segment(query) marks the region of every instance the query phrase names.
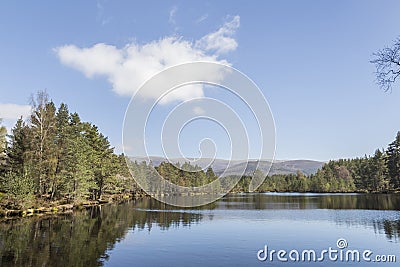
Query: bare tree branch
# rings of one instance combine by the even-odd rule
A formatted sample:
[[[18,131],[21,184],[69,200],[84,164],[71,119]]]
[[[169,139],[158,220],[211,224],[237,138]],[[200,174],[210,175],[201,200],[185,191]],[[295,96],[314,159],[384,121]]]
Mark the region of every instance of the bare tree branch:
[[[369,62],[374,63],[376,70],[375,72],[376,76],[376,81],[380,88],[386,92],[392,90],[392,86],[400,76],[400,37],[398,37],[393,43],[392,47],[387,47],[373,54],[375,58]]]

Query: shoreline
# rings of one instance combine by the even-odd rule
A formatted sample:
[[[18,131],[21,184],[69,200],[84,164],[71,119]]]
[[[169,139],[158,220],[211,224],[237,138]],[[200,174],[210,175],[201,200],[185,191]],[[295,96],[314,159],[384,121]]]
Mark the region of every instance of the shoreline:
[[[92,207],[100,206],[110,204],[118,204],[133,200],[143,199],[153,196],[147,195],[133,196],[125,194],[120,194],[116,195],[107,195],[108,199],[90,200],[74,203],[57,204],[56,201],[52,202],[47,202],[48,205],[44,206],[34,207],[26,209],[7,209],[0,206],[0,221],[5,221],[20,218],[45,215],[56,215],[60,214],[71,213],[76,210],[86,209]],[[365,192],[361,191],[347,192],[311,192],[281,191],[265,191],[261,192],[230,192],[225,196],[241,194],[254,194],[275,193],[280,194],[284,193],[291,194],[291,193],[298,194],[341,194],[345,195],[360,194],[373,195],[384,194],[400,194],[400,191],[386,192]]]
[[[119,204],[127,201],[149,197],[145,195],[141,196],[133,196],[125,194],[119,194],[117,195],[110,195],[103,199],[95,200],[87,200],[79,202],[73,203],[67,203],[61,204],[56,201],[50,202],[52,201],[45,202],[43,203],[47,205],[40,205],[37,207],[33,207],[25,209],[9,209],[0,206],[0,220],[8,220],[18,218],[22,218],[35,216],[46,215],[52,215],[63,214],[71,212],[75,210],[87,209],[87,208],[105,205],[110,204]]]

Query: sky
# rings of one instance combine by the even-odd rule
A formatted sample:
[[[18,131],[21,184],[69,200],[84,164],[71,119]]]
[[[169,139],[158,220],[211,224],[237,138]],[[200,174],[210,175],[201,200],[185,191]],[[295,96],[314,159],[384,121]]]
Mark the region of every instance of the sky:
[[[268,103],[274,119],[276,131],[276,159],[305,159],[324,160],[356,157],[374,153],[375,149],[387,147],[400,129],[400,83],[395,85],[392,92],[386,93],[379,89],[374,80],[374,67],[370,62],[373,53],[390,44],[400,33],[399,1],[342,1],[71,1],[57,2],[51,1],[29,2],[1,1],[0,7],[0,116],[9,130],[19,116],[30,114],[29,97],[39,90],[46,90],[56,104],[67,103],[71,112],[78,112],[83,120],[93,122],[107,136],[118,153],[122,151],[122,130],[125,113],[131,98],[145,81],[157,73],[177,64],[193,61],[213,61],[231,66],[248,76],[260,89]],[[182,151],[195,157],[202,134],[207,138],[222,139],[217,157],[229,158],[224,129],[207,120],[185,128],[186,137],[181,140]],[[230,97],[222,94],[217,97],[203,86],[194,85],[171,95],[161,104],[160,109],[170,110],[180,102],[197,97],[212,96],[224,101]],[[138,95],[144,99],[155,101],[156,93],[150,90]],[[239,114],[247,112],[234,100],[233,106]],[[161,153],[158,147],[148,153],[155,155]],[[159,133],[148,137],[155,140]],[[197,113],[202,113],[202,109],[196,108]]]

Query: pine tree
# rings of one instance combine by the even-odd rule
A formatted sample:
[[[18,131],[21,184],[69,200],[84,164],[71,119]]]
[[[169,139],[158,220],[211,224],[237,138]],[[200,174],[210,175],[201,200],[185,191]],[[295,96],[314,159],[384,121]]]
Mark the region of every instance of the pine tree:
[[[2,182],[1,189],[7,193],[12,201],[15,208],[21,208],[33,198],[34,188],[33,180],[27,175],[26,152],[29,146],[29,142],[27,135],[28,128],[21,118],[20,118],[12,129],[9,138],[9,143],[6,150],[7,156],[7,160],[4,175]]]
[[[88,141],[83,135],[84,129],[84,125],[81,121],[78,114],[74,113],[69,116],[68,132],[67,130],[65,134],[68,138],[66,138],[64,146],[64,151],[60,160],[60,165],[59,172],[62,177],[61,189],[63,193],[73,200],[80,200],[86,198],[88,195],[89,189],[95,187],[94,178],[94,172],[92,164],[93,150]]]
[[[7,149],[7,170],[16,174],[20,176],[27,176],[27,165],[26,152],[28,151],[30,142],[28,139],[28,132],[29,130],[21,116],[18,120],[14,126],[11,131],[11,135],[9,135],[9,145]]]
[[[388,187],[387,172],[388,172],[385,160],[384,153],[383,153],[378,149],[375,153],[373,157],[371,158],[370,175],[369,173],[370,180],[369,178],[370,184],[370,189],[375,192],[380,191],[384,191],[388,189]]]
[[[398,132],[396,138],[389,146],[387,150],[387,165],[390,182],[391,187],[394,189],[399,189],[400,185],[400,132]]]
[[[88,123],[84,123],[84,136],[92,149],[91,150],[92,152],[90,156],[92,167],[93,167],[94,179],[96,186],[94,194],[94,199],[100,199],[103,192],[103,190],[114,173],[115,170],[112,161],[113,149],[110,145],[109,141],[104,135],[99,132],[97,127]]]
[[[208,167],[206,171],[206,183],[209,183],[215,180],[216,178],[217,180],[217,177],[214,172],[212,168],[210,167]]]
[[[51,185],[51,198],[53,198],[59,193],[58,191],[64,187],[65,189],[66,182],[66,172],[68,153],[68,148],[71,141],[69,119],[69,113],[67,104],[62,103],[59,108],[56,114],[56,131],[55,142],[57,147],[56,154],[56,161],[57,159],[55,174],[54,178]]]

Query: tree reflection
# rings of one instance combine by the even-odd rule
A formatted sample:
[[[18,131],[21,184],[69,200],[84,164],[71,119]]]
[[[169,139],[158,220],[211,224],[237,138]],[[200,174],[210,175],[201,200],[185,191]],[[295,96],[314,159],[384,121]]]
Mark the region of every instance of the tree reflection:
[[[395,213],[393,217],[385,216],[381,218],[373,216],[375,210],[400,210],[400,195],[358,195],[284,194],[238,194],[228,196],[217,202],[202,207],[187,209],[172,207],[149,198],[142,199],[117,205],[108,205],[97,207],[93,207],[72,213],[53,216],[49,215],[4,221],[0,223],[0,266],[102,266],[105,260],[109,257],[107,252],[113,249],[114,245],[125,237],[129,231],[145,230],[150,231],[155,228],[163,230],[180,227],[186,227],[204,220],[212,220],[216,211],[204,212],[208,210],[289,210],[312,209],[339,209],[354,210],[343,217],[333,219],[337,224],[349,224],[364,225],[374,229],[376,233],[385,234],[388,239],[395,242],[399,242],[400,232],[400,216]],[[352,216],[356,214],[358,209],[371,210],[372,217],[364,213],[356,219]]]
[[[223,204],[218,205],[228,209],[311,209],[354,209],[377,210],[400,210],[400,194],[340,194],[290,193],[271,193],[257,194],[242,194],[232,195],[228,198],[223,198]]]
[[[108,258],[107,251],[113,248],[114,244],[124,238],[129,229],[146,229],[150,231],[153,225],[166,230],[172,227],[182,227],[189,226],[193,223],[198,223],[202,218],[202,214],[193,212],[168,212],[169,207],[163,207],[167,210],[161,210],[163,204],[147,199],[143,199],[135,203],[127,203],[116,205],[109,205],[98,207],[92,207],[86,210],[56,216],[36,217],[5,221],[0,224],[0,266],[102,266],[104,259]],[[152,209],[160,211],[147,212]]]

